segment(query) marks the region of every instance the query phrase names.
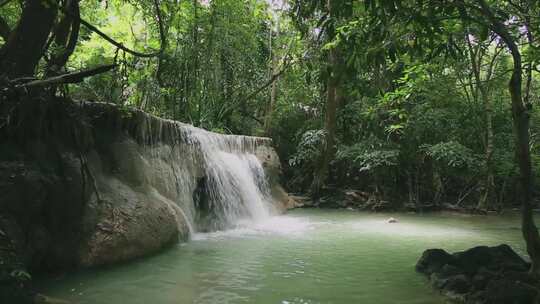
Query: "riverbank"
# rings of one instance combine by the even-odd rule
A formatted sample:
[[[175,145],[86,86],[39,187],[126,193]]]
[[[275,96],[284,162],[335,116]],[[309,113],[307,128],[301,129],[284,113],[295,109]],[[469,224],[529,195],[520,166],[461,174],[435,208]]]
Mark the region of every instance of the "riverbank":
[[[402,203],[404,200],[388,200],[383,198],[375,193],[352,189],[333,189],[317,200],[315,200],[307,194],[301,193],[290,193],[289,196],[297,202],[296,208],[315,208],[338,209],[346,209],[358,211],[385,212],[437,212],[444,211],[457,213],[486,215],[487,214],[498,214],[509,211],[512,212],[520,210],[518,205],[511,207],[509,206],[486,210],[476,208],[477,206],[473,204],[468,204],[461,202],[453,203],[447,202],[436,204],[427,202],[421,203]],[[535,210],[540,212],[540,209]]]

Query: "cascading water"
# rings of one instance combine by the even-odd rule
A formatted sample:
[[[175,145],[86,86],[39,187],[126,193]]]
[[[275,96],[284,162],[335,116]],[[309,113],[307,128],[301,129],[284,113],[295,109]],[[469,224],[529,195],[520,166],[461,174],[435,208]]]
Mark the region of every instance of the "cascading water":
[[[189,207],[184,203],[182,207],[189,210],[184,212],[195,231],[211,231],[234,227],[246,221],[260,221],[268,218],[272,211],[268,184],[262,164],[255,154],[260,138],[219,134],[210,132],[188,125],[180,124],[180,132],[179,136],[188,148],[177,151],[176,172],[175,177],[178,190],[183,193],[183,202],[190,201]],[[193,164],[197,164],[198,170],[193,168]]]

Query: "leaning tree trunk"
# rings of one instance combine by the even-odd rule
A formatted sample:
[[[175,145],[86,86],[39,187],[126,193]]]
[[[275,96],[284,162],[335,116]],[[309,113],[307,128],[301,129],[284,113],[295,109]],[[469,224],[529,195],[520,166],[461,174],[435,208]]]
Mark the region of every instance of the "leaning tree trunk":
[[[529,114],[527,108],[522,104],[521,89],[521,62],[519,62],[519,69],[514,65],[514,71],[509,86],[512,102],[512,111],[515,131],[517,136],[516,149],[520,171],[520,175],[522,191],[522,230],[523,236],[526,242],[527,251],[532,261],[531,272],[538,274],[540,271],[540,236],[533,217],[533,207],[531,202],[532,184],[532,172],[529,145]]]
[[[518,46],[509,34],[505,31],[501,31],[500,35],[508,46],[511,52],[513,60],[513,71],[511,79],[509,83],[509,90],[511,97],[513,122],[516,135],[516,154],[520,171],[522,207],[522,233],[526,243],[527,251],[531,259],[531,272],[536,275],[540,275],[540,236],[534,221],[533,212],[533,206],[531,202],[532,186],[532,170],[529,143],[530,138],[529,131],[529,105],[523,104],[522,91],[522,66],[521,55]]]
[[[36,68],[43,54],[47,40],[52,29],[57,15],[57,8],[45,1],[39,0],[25,0],[22,12],[19,22],[10,35],[8,40],[0,50],[0,75],[12,79],[23,77],[33,76]]]
[[[492,30],[500,36],[510,51],[513,61],[513,66],[512,75],[509,84],[509,90],[511,98],[512,113],[514,129],[516,134],[516,154],[520,171],[522,210],[522,232],[531,261],[531,273],[535,275],[540,275],[540,236],[534,221],[533,212],[533,206],[531,202],[532,186],[532,170],[529,143],[530,138],[529,131],[529,104],[525,105],[523,102],[522,91],[522,60],[520,51],[515,39],[510,33],[506,27],[499,19],[495,17],[489,6],[485,0],[479,0],[480,9],[482,14],[491,24]]]

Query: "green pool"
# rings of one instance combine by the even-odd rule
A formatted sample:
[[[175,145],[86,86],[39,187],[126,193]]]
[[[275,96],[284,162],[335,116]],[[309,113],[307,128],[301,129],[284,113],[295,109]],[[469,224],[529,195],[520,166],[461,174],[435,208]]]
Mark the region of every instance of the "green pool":
[[[339,210],[294,210],[285,215],[272,218],[256,224],[247,223],[238,229],[221,232],[195,235],[189,243],[178,245],[158,255],[123,265],[71,274],[60,278],[50,278],[39,282],[39,288],[45,294],[83,304],[104,304],[129,303],[133,304],[230,303],[314,304],[319,303],[404,303],[428,304],[445,303],[443,298],[431,289],[426,279],[414,271],[414,266],[422,251],[428,248],[438,247],[453,251],[465,249],[475,245],[491,245],[507,243],[523,254],[523,245],[519,229],[519,217],[515,214],[484,217],[480,216],[437,214],[420,215],[408,214],[376,214]],[[399,223],[385,223],[388,217],[395,217]]]

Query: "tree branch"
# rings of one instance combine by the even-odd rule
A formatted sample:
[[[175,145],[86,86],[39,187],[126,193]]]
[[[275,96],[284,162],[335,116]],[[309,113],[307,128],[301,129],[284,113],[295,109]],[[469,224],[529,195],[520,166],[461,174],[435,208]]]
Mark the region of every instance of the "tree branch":
[[[18,88],[25,88],[45,86],[53,84],[60,84],[77,83],[82,82],[85,78],[99,74],[107,72],[113,69],[118,65],[112,64],[110,65],[98,66],[98,67],[90,69],[77,72],[73,72],[49,78],[41,80],[35,80],[16,86]],[[18,81],[15,80],[11,82]]]
[[[242,101],[246,101],[252,98],[257,95],[262,91],[267,88],[280,76],[286,71],[286,67],[285,67],[277,73],[273,74],[271,78],[265,83],[261,86],[256,89],[245,97],[240,100]]]
[[[119,49],[125,52],[137,57],[148,58],[161,56],[164,51],[166,42],[163,25],[162,26],[161,12],[159,8],[158,0],[154,0],[154,3],[156,11],[159,27],[161,41],[161,45],[159,50],[151,53],[143,53],[130,49],[123,44],[115,40],[82,18],[83,17],[78,16],[71,11],[63,8],[60,8],[63,12],[80,21],[80,24],[84,26],[91,31],[97,34],[105,40]],[[49,0],[48,3],[57,7],[57,4],[53,3]]]

